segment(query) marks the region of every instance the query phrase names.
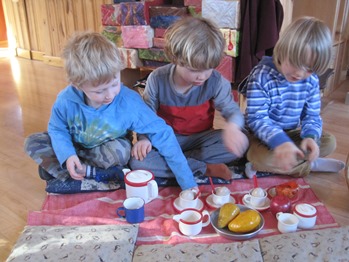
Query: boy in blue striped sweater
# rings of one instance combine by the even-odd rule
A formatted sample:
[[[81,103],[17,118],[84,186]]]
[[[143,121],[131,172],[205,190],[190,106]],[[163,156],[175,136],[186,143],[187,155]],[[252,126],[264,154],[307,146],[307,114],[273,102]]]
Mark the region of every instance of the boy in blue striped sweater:
[[[310,171],[337,172],[344,168],[344,163],[335,159],[321,158],[332,153],[336,147],[336,140],[334,136],[322,131],[322,120],[320,114],[321,104],[318,74],[322,74],[328,68],[331,58],[332,41],[330,29],[321,21],[311,17],[303,17],[293,22],[285,31],[278,41],[274,49],[273,57],[264,57],[251,73],[243,89],[247,99],[246,116],[246,123],[252,134],[250,138],[250,147],[247,153],[247,158],[249,162],[246,166],[246,174],[251,177],[255,174],[255,170],[290,175],[296,177],[305,177]]]

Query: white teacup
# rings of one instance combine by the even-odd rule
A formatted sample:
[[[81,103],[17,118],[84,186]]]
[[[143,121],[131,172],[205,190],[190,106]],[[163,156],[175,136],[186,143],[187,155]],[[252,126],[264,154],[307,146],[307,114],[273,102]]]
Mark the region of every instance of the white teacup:
[[[205,227],[210,224],[210,216],[209,211],[205,210],[201,212],[195,209],[186,209],[182,210],[180,214],[176,215],[173,216],[173,219],[179,223],[179,229],[180,231],[183,235],[192,236],[196,235],[200,233],[203,227]]]
[[[179,197],[179,206],[184,209],[189,208],[196,208],[198,204],[198,199],[199,194],[196,192],[190,189],[188,189],[180,192]]]
[[[245,197],[245,201],[249,204],[254,207],[262,207],[265,205],[267,197],[267,191],[261,188],[253,188],[255,189],[251,189],[247,195]]]
[[[277,212],[276,217],[278,221],[278,230],[282,233],[287,233],[294,232],[296,231],[298,226],[299,220],[296,216],[290,213]]]
[[[214,191],[212,191],[212,199],[213,203],[219,206],[221,206],[224,204],[229,202],[230,198],[230,193],[231,193],[229,189],[228,188],[223,186],[224,187],[216,187]]]

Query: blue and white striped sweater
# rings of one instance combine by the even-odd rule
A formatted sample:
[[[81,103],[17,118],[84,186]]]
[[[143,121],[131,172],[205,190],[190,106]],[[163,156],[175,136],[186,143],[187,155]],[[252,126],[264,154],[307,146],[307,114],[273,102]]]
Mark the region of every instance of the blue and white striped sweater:
[[[284,131],[292,129],[301,128],[301,136],[319,138],[322,132],[322,120],[320,116],[321,100],[320,101],[319,82],[318,77],[314,74],[304,80],[294,83],[288,82],[282,74],[277,71],[271,57],[264,57],[261,61],[253,70],[248,79],[245,92],[247,100],[246,117],[246,122],[250,130],[260,139],[272,149],[285,142],[291,141]]]

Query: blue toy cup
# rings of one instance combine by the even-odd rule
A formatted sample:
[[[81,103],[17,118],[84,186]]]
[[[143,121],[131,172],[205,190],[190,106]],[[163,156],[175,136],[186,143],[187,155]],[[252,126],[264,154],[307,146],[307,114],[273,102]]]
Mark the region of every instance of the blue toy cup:
[[[144,222],[144,207],[145,203],[143,199],[139,197],[130,197],[125,200],[122,207],[117,208],[116,213],[119,217],[125,218],[127,222],[132,224]]]

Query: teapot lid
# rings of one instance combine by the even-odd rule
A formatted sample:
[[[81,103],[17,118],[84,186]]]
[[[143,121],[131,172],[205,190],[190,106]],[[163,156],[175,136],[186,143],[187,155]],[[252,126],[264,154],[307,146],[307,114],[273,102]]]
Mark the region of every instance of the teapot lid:
[[[125,179],[125,183],[127,183],[129,185],[140,186],[140,184],[142,184],[146,185],[149,181],[154,179],[154,175],[149,171],[145,170],[133,170],[126,174]]]
[[[301,204],[297,204],[294,209],[295,213],[303,217],[312,217],[316,215],[317,213],[317,209],[313,206],[309,204],[303,203]]]

